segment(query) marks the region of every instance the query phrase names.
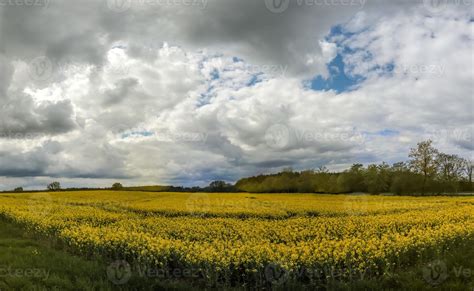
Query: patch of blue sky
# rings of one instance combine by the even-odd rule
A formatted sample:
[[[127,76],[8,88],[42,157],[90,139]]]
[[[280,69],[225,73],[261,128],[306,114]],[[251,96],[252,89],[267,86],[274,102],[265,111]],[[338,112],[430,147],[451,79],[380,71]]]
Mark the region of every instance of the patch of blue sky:
[[[247,87],[251,87],[263,81],[261,77],[262,77],[263,73],[258,73],[260,74],[255,74],[252,76],[247,84]]]
[[[340,93],[353,90],[359,84],[365,79],[360,76],[353,76],[346,73],[345,66],[342,55],[338,54],[327,66],[329,74],[328,78],[324,78],[323,76],[319,75],[312,79],[310,83],[310,88],[317,91],[327,91],[332,90],[338,93]]]
[[[341,25],[338,25],[331,28],[329,35],[326,38],[327,41],[336,43],[338,49],[338,53],[335,58],[330,61],[327,65],[329,76],[326,78],[321,75],[318,75],[309,82],[309,86],[312,90],[321,91],[327,91],[332,90],[338,93],[340,93],[353,90],[359,84],[365,80],[362,76],[355,76],[347,73],[346,66],[344,59],[344,55],[354,53],[352,49],[344,45],[344,41],[354,35],[355,33],[345,31]]]
[[[379,136],[384,137],[391,137],[400,135],[400,133],[398,130],[392,129],[385,129],[381,130],[373,132],[363,131],[362,134],[367,137],[375,137]]]
[[[197,101],[197,107],[202,107],[206,105],[210,104],[210,101],[213,96],[214,85],[213,87],[212,85],[207,88],[206,92],[200,94],[199,98]]]
[[[210,76],[211,74],[211,80],[216,80],[220,78],[220,75],[218,70],[216,69],[215,69],[211,72]]]
[[[373,58],[371,51],[364,51],[362,61],[365,64],[351,64],[345,62],[345,57],[356,53],[360,53],[362,49],[355,49],[347,46],[345,41],[358,33],[345,31],[342,25],[338,25],[331,28],[330,32],[326,38],[326,41],[336,43],[338,52],[337,55],[327,64],[328,76],[324,77],[320,75],[315,76],[310,82],[306,82],[311,90],[322,91],[334,91],[339,94],[339,93],[351,91],[357,89],[361,83],[365,81],[368,73],[375,73],[381,75],[388,75],[392,74],[395,68],[395,63],[389,63],[385,65],[375,65],[371,67],[366,67],[365,70],[362,70],[363,74],[358,74],[356,69],[355,71],[353,66],[364,66],[369,63]]]
[[[142,137],[140,136],[146,137],[153,136],[155,133],[151,131],[130,131],[132,132],[123,133],[121,136],[122,139],[125,139],[131,137]]]

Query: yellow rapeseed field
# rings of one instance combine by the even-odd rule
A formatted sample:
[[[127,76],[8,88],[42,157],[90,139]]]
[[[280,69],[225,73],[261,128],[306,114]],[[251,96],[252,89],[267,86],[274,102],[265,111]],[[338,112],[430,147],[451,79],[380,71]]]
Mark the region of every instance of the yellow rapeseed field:
[[[87,191],[82,192],[22,194],[0,194],[0,215],[37,233],[62,242],[74,251],[85,255],[124,259],[131,263],[157,268],[167,268],[171,266],[209,270],[204,279],[228,282],[258,281],[269,264],[283,268],[290,279],[301,275],[301,271],[327,267],[364,271],[377,275],[388,271],[395,265],[402,265],[423,254],[424,250],[441,250],[474,236],[474,197],[415,197],[294,194],[161,193],[114,191]]]

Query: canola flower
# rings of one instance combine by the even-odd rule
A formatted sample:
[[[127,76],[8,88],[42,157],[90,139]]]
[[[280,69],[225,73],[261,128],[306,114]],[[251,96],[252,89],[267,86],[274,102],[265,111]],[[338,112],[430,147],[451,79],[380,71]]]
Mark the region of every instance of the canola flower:
[[[229,283],[236,282],[258,281],[268,264],[276,264],[286,270],[290,277],[296,277],[303,270],[315,269],[326,266],[352,269],[380,274],[390,269],[393,265],[409,263],[413,256],[421,256],[424,250],[447,248],[474,235],[474,197],[403,197],[295,194],[224,194],[158,193],[115,191],[90,191],[66,193],[46,193],[47,198],[30,194],[0,195],[0,216],[19,224],[34,232],[63,242],[79,253],[92,256],[119,257],[143,265],[162,268],[173,266],[211,270],[204,279],[219,278]]]

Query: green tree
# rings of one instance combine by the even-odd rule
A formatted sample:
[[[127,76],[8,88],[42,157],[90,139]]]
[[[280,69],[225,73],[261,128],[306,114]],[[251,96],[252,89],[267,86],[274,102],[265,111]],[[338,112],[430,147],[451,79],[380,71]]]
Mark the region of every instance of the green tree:
[[[112,189],[115,190],[119,190],[123,189],[123,185],[120,183],[115,183],[112,185]]]
[[[388,171],[389,169],[387,164],[384,163],[380,165],[374,165],[376,164],[369,165],[365,173],[364,178],[364,182],[367,187],[367,190],[369,193],[376,194],[387,191],[389,186],[389,178]]]
[[[456,155],[452,155],[441,153],[439,153],[437,157],[437,161],[439,176],[443,184],[444,191],[452,191],[457,192],[459,187],[459,182],[462,178],[464,168],[465,164],[465,160]]]
[[[233,191],[233,185],[229,184],[224,181],[223,181],[217,180],[219,181],[214,181],[209,184],[208,189],[209,191],[214,192],[229,192]]]
[[[14,189],[14,192],[23,192],[24,191],[23,187],[18,187]]]
[[[421,188],[422,186],[423,176],[420,174],[413,173],[409,171],[400,172],[394,173],[391,181],[390,190],[393,193],[398,195],[405,194],[410,194],[419,193],[423,190]]]
[[[391,170],[392,173],[398,173],[405,172],[409,170],[409,166],[404,162],[397,162],[392,165]]]
[[[349,173],[346,172],[341,174],[337,177],[337,183],[336,192],[339,193],[347,193],[352,191],[351,184],[351,178]]]
[[[47,190],[52,191],[57,191],[61,189],[61,186],[59,182],[54,182],[50,183],[47,187]]]
[[[426,190],[427,183],[430,179],[436,175],[438,166],[437,163],[438,150],[433,147],[431,139],[423,142],[418,143],[416,148],[412,148],[410,151],[409,156],[411,158],[410,163],[411,168],[415,173],[419,173],[423,176],[422,187],[422,194],[424,194]]]
[[[353,164],[348,172],[348,181],[350,189],[350,192],[366,192],[367,188],[364,182],[364,173],[365,171],[362,164],[355,163],[357,164]]]

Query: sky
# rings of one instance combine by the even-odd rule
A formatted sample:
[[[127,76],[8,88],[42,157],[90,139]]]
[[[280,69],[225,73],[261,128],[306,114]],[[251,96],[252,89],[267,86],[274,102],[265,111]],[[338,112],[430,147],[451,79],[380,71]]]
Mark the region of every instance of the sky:
[[[0,191],[22,186],[26,189],[44,189],[49,182],[58,181],[65,187],[106,187],[117,181],[127,185],[161,184],[186,185],[205,185],[214,180],[233,182],[242,177],[279,171],[288,167],[298,170],[324,166],[335,171],[344,169],[357,162],[365,164],[407,160],[408,150],[422,140],[431,139],[439,150],[472,159],[474,147],[473,56],[474,22],[472,0],[421,0],[417,1],[343,0],[91,0],[71,1],[46,0],[2,0],[0,4]]]

